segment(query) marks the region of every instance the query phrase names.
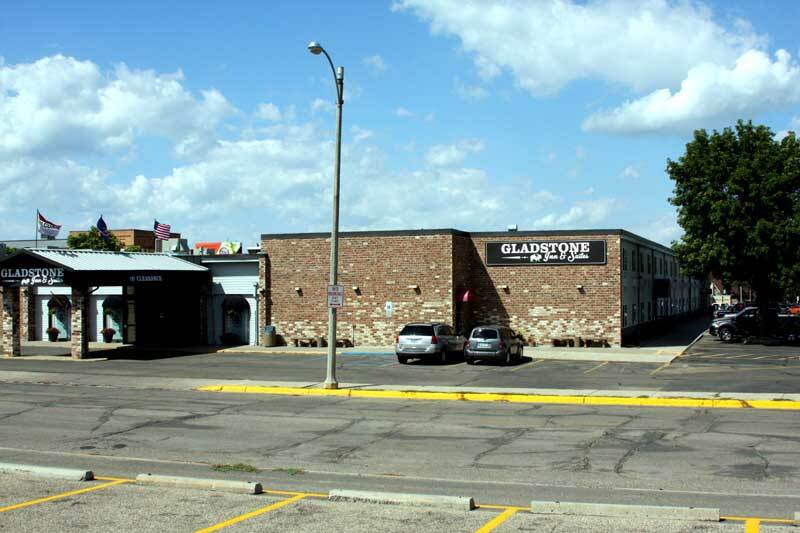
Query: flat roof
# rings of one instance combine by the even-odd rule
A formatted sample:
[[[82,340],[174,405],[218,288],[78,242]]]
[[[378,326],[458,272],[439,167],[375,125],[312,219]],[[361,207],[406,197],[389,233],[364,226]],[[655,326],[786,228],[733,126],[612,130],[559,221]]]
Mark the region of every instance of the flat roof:
[[[393,230],[358,231],[339,232],[339,238],[414,236],[435,235],[447,235],[484,238],[523,237],[550,237],[554,236],[567,237],[575,235],[617,235],[628,238],[667,252],[674,253],[671,248],[620,228],[612,229],[585,229],[551,230],[503,231],[470,232],[449,228],[441,229]],[[330,232],[311,232],[309,233],[289,233],[261,234],[261,240],[280,240],[330,238]]]

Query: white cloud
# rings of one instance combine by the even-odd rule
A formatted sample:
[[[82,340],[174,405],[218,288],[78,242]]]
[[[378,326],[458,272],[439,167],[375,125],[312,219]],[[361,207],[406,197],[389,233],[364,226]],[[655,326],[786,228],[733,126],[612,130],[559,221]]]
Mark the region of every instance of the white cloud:
[[[456,144],[444,145],[435,145],[430,148],[427,153],[425,159],[428,164],[434,166],[441,167],[458,165],[463,163],[469,153],[475,153],[480,152],[484,149],[484,145],[483,141],[477,140],[463,140]]]
[[[594,187],[589,187],[580,192],[584,195],[590,195],[594,194],[595,190]]]
[[[258,109],[255,114],[255,117],[258,118],[270,121],[280,121],[282,117],[281,113],[279,109],[275,104],[269,103],[263,103],[258,105]]]
[[[582,229],[594,227],[608,219],[609,216],[618,204],[617,199],[605,197],[594,200],[580,201],[574,203],[572,207],[565,212],[559,213],[551,213],[535,220],[534,225],[534,229],[555,229],[559,228]]]
[[[483,87],[475,85],[467,85],[457,80],[456,83],[456,92],[459,96],[461,98],[466,101],[473,102],[484,100],[488,97],[488,91]]]
[[[586,150],[584,146],[580,145],[578,145],[575,149],[575,156],[577,160],[581,161],[585,159],[586,155]]]
[[[0,64],[0,157],[48,156],[70,153],[99,153],[133,149],[137,138],[149,135],[167,137],[175,142],[175,152],[182,156],[199,154],[212,147],[219,123],[237,112],[217,90],[202,91],[200,99],[193,96],[181,83],[183,76],[181,71],[171,74],[159,74],[150,70],[133,70],[122,64],[105,74],[95,63],[58,55],[33,62],[13,65]]]
[[[410,117],[414,116],[414,113],[405,108],[401,107],[399,107],[395,109],[394,114],[399,117]]]
[[[370,130],[362,128],[355,124],[351,129],[353,137],[353,142],[357,143],[373,137],[373,132]]]
[[[640,177],[640,173],[638,169],[631,165],[625,167],[622,173],[622,177],[634,179]]]
[[[584,121],[583,128],[588,131],[600,131],[625,134],[669,130],[686,131],[714,119],[729,118],[733,119],[759,111],[800,102],[800,67],[785,50],[776,51],[774,62],[763,52],[752,50],[743,54],[731,68],[710,63],[705,63],[692,68],[678,90],[674,93],[667,89],[659,89],[641,98],[627,102],[613,110],[594,113]]]
[[[311,104],[311,113],[324,112],[333,112],[335,109],[335,105],[330,101],[319,98],[315,98]]]
[[[383,59],[380,55],[375,54],[364,58],[362,61],[362,63],[376,72],[382,72],[386,70],[386,65]]]
[[[632,230],[644,237],[666,245],[670,245],[672,241],[676,240],[682,236],[683,232],[682,228],[677,224],[677,215],[675,211],[658,215],[652,221]]]
[[[645,0],[634,2],[619,0],[580,2],[561,0],[534,1],[516,0],[488,4],[479,0],[400,0],[392,9],[410,11],[429,23],[433,32],[458,36],[465,51],[472,54],[478,72],[485,79],[491,79],[507,69],[521,87],[537,95],[554,93],[566,84],[579,79],[600,79],[644,91],[669,86],[684,78],[688,70],[701,63],[729,64],[748,49],[765,47],[765,39],[755,34],[746,23],[739,21],[731,31],[714,22],[710,9],[693,2],[669,2],[665,0]]]

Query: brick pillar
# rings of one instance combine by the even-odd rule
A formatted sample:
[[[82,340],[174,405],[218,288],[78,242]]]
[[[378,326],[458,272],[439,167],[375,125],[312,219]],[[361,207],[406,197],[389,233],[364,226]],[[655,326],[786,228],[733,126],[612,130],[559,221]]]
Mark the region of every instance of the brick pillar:
[[[72,287],[71,335],[71,354],[73,358],[81,359],[87,356],[89,352],[88,340],[89,310],[89,293],[87,288],[80,288]]]
[[[268,255],[259,259],[259,276],[258,299],[258,322],[257,326],[258,330],[257,341],[258,345],[263,345],[264,327],[271,324],[271,265]]]
[[[35,289],[31,287],[26,287],[21,290],[20,302],[21,336],[22,340],[32,341],[36,339],[36,296]]]
[[[3,355],[6,357],[16,357],[21,355],[20,309],[19,306],[19,295],[20,289],[16,287],[7,287],[2,289],[3,293],[2,304],[3,309],[2,318],[3,325],[2,332],[2,343]]]

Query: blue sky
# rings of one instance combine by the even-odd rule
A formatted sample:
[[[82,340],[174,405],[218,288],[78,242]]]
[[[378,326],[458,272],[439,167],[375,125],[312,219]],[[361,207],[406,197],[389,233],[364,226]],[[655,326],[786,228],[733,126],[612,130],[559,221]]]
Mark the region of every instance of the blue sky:
[[[392,2],[261,2],[193,3],[25,2],[6,7],[0,21],[0,215],[4,219],[0,239],[32,238],[36,207],[66,229],[86,229],[102,212],[110,227],[151,227],[154,217],[194,240],[240,240],[252,245],[261,233],[330,230],[335,88],[325,58],[307,53],[307,41],[318,40],[345,69],[345,93],[341,223],[344,230],[454,227],[467,230],[503,230],[508,223],[527,229],[624,228],[666,244],[681,235],[668,199],[673,187],[664,172],[667,157],[679,157],[694,128],[722,128],[741,118],[767,124],[780,136],[800,128],[799,2],[540,1],[473,2],[448,0]]]

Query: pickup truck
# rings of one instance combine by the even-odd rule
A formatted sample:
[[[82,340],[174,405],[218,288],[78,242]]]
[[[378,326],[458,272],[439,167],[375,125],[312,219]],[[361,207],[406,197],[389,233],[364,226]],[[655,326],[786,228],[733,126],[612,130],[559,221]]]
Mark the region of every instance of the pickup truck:
[[[709,328],[709,334],[718,336],[723,342],[731,342],[739,338],[743,338],[760,335],[761,329],[761,319],[759,307],[747,307],[737,313],[714,319]],[[776,314],[772,317],[775,322],[775,326],[773,335],[785,341],[792,342],[800,340],[800,317],[789,315]]]

